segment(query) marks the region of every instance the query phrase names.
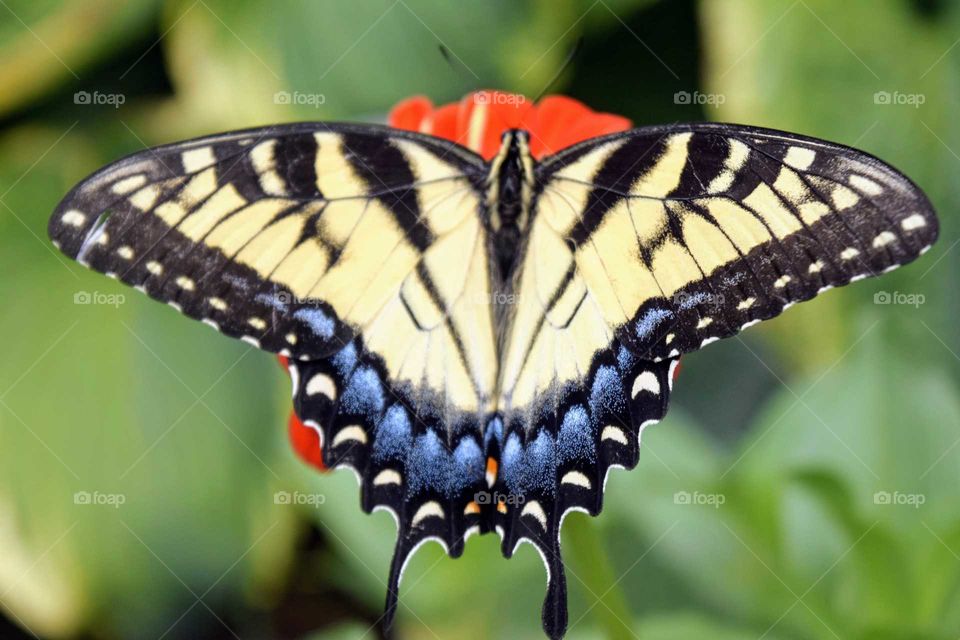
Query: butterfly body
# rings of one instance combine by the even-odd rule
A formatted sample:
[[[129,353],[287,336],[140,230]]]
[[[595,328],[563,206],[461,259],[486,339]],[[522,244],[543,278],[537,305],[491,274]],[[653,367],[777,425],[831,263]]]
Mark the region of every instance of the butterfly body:
[[[295,412],[319,436],[324,464],[357,471],[363,510],[386,509],[398,520],[398,538],[388,586],[387,621],[395,613],[402,570],[418,546],[433,539],[457,557],[472,533],[497,532],[507,557],[524,541],[543,556],[549,578],[542,619],[548,635],[559,638],[566,628],[565,580],[559,545],[560,524],[570,510],[599,514],[608,470],[636,466],[643,429],[664,417],[679,356],[777,314],[799,300],[912,261],[936,240],[937,222],[927,198],[905,176],[868,154],[810,138],[743,126],[702,124],[650,127],[594,138],[535,161],[528,131],[508,129],[489,163],[465,148],[430,136],[373,125],[302,123],[222,134],[141,152],[94,173],[69,193],[51,217],[49,235],[67,256],[134,286],[233,337],[289,357]]]

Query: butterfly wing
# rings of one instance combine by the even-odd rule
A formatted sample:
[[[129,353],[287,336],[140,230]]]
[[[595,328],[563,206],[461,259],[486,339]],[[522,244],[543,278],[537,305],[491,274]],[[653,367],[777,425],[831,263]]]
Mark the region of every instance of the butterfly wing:
[[[400,528],[388,595],[388,620],[393,614],[401,571],[412,550],[428,539],[439,540],[453,556],[462,553],[464,536],[480,527],[480,511],[465,508],[484,484],[483,425],[493,410],[496,362],[488,254],[490,242],[480,216],[482,196],[477,186],[487,172],[482,160],[458,146],[432,138],[374,126],[301,124],[227,134],[145,151],[106,167],[77,186],[58,207],[50,221],[50,235],[66,254],[99,271],[109,273],[196,318],[271,351],[289,354],[295,409],[302,421],[320,433],[325,464],[355,469],[361,482],[363,509],[385,508],[396,516]]]
[[[721,124],[645,128],[584,143],[553,156],[539,167],[543,191],[539,205],[543,220],[574,247],[578,271],[619,339],[640,356],[657,360],[692,351],[716,339],[732,336],[747,325],[776,316],[795,302],[810,299],[822,291],[902,266],[922,254],[937,238],[938,224],[928,199],[908,178],[878,159],[848,147],[776,131]]]
[[[436,139],[374,126],[307,123],[229,133],[142,151],[103,168],[80,183],[61,202],[50,221],[49,235],[64,253],[90,267],[130,284],[231,336],[245,339],[264,349],[306,359],[332,354],[341,348],[382,307],[408,275],[415,271],[434,240],[476,213],[468,206],[459,206],[473,191],[472,178],[484,169],[481,160],[464,149]]]
[[[566,619],[558,532],[564,515],[571,509],[598,514],[608,468],[636,465],[641,429],[665,415],[676,358],[714,339],[732,335],[750,323],[775,316],[791,304],[837,286],[905,264],[920,255],[936,239],[937,221],[925,196],[905,177],[873,157],[838,145],[777,132],[728,125],[700,124],[645,128],[588,141],[545,159],[537,168],[532,220],[518,275],[513,313],[500,374],[500,407],[504,417],[501,472],[497,487],[515,500],[496,513],[506,555],[524,540],[535,544],[547,565],[549,584],[544,609],[544,627],[553,638],[562,634]]]

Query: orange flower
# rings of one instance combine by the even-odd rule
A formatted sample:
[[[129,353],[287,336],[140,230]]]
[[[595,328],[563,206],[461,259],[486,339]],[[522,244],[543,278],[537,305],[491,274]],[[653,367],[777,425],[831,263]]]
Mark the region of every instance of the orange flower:
[[[535,104],[522,95],[485,90],[468,94],[459,102],[436,107],[427,97],[417,96],[401,101],[390,112],[387,123],[395,128],[424,133],[449,140],[468,147],[488,160],[496,154],[502,134],[509,129],[524,129],[530,133],[531,152],[537,159],[587,139],[628,129],[632,126],[630,120],[617,115],[595,112],[577,100],[562,96],[547,96]],[[316,431],[304,425],[295,412],[291,412],[288,433],[293,449],[303,461],[322,471],[326,470],[321,457],[319,437]],[[288,359],[278,356],[281,365],[286,370]]]
[[[633,125],[627,118],[611,114],[595,112],[577,100],[562,96],[547,96],[535,104],[523,95],[484,90],[468,94],[459,102],[436,107],[426,97],[418,96],[401,101],[390,112],[388,122],[391,127],[425,133],[456,142],[469,148],[489,160],[497,153],[503,132],[511,128],[524,129],[530,133],[532,153],[537,159],[587,139],[628,129]]]

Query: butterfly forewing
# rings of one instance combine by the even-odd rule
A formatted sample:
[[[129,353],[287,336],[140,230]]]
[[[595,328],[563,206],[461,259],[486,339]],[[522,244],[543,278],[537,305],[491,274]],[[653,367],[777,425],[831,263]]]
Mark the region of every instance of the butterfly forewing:
[[[576,270],[617,337],[639,355],[654,359],[673,357],[699,348],[705,343],[734,334],[749,324],[773,317],[793,303],[811,298],[827,289],[895,268],[920,256],[937,238],[937,222],[928,199],[909,179],[876,158],[850,148],[780,132],[729,125],[702,124],[639,129],[578,145],[547,160],[539,169],[541,196],[536,204],[538,224],[550,229],[571,246]]]
[[[69,257],[131,284],[234,337],[241,337],[267,350],[305,358],[325,356],[341,348],[393,297],[408,275],[416,271],[432,244],[476,212],[477,200],[473,185],[483,162],[465,150],[435,139],[373,126],[298,124],[215,136],[144,151],[108,166],[79,184],[61,203],[50,221],[50,236]]]

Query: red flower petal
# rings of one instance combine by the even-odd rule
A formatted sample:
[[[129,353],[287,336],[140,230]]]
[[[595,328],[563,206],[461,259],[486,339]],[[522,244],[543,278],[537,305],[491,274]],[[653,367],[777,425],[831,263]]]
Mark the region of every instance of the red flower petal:
[[[291,411],[288,423],[288,437],[295,452],[301,460],[321,471],[328,470],[323,463],[322,458],[320,438],[318,432],[304,424],[295,413]]]
[[[530,132],[532,154],[538,158],[593,137],[625,130],[631,127],[631,120],[617,115],[595,112],[579,101],[563,96],[548,96],[535,104],[523,95],[484,90],[470,93],[460,101],[435,108],[429,100],[421,96],[410,98],[399,103],[390,112],[388,122],[392,127],[426,133],[465,145],[487,159],[493,158],[499,148],[502,134],[509,129],[523,129]]]

